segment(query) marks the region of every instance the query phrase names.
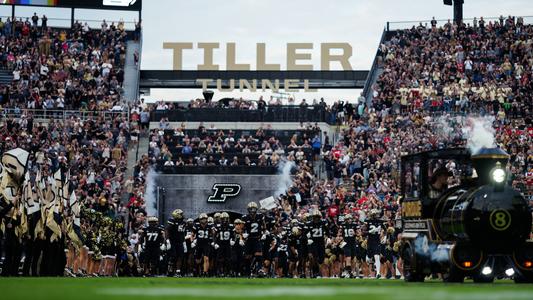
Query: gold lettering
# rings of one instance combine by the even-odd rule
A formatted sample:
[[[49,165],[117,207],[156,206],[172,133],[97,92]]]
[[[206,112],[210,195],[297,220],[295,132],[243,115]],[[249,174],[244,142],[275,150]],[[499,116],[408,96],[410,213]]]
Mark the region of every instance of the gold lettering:
[[[249,64],[240,64],[236,63],[236,54],[235,43],[227,43],[226,60],[227,64],[226,69],[229,70],[242,70],[246,71],[251,69]]]
[[[304,79],[304,91],[307,92],[317,92],[317,89],[311,88],[309,86],[309,81],[308,79]]]
[[[338,61],[341,65],[344,71],[351,71],[352,69],[349,59],[352,54],[352,48],[350,44],[346,43],[321,43],[321,70],[330,70],[330,63],[333,61]],[[341,49],[343,50],[342,54],[338,55],[334,55],[330,53],[330,49]]]
[[[184,49],[192,49],[194,44],[190,43],[180,43],[168,42],[164,42],[163,44],[163,48],[166,49],[172,49],[173,51],[173,70],[182,70],[182,53]]]
[[[256,68],[257,70],[278,71],[281,69],[280,64],[267,64],[266,61],[266,47],[265,43],[257,43],[257,59],[256,64],[257,64]]]
[[[217,79],[217,89],[222,92],[230,92],[234,90],[235,88],[235,81],[234,79],[230,79],[229,82],[229,88],[226,89],[222,87],[222,81],[221,79]]]
[[[274,86],[271,81],[267,79],[263,79],[261,82],[262,87],[262,91],[265,92],[267,88],[271,90],[271,92],[275,93],[280,91],[279,90],[280,84],[278,79],[274,80]]]
[[[245,89],[247,89],[251,92],[256,92],[257,90],[257,80],[255,79],[252,80],[252,84],[246,79],[240,79],[239,82],[239,89],[241,92]]]
[[[197,68],[199,70],[213,70],[218,71],[219,69],[219,65],[213,63],[213,50],[219,48],[219,43],[198,43],[198,48],[199,48],[203,49],[204,53],[204,60],[203,64],[198,65]]]
[[[311,60],[311,53],[297,53],[297,49],[313,49],[313,43],[287,43],[287,70],[291,70],[306,71],[313,70],[313,65],[307,64],[296,64],[297,60]]]
[[[202,84],[202,90],[205,91],[207,90],[208,86],[208,84],[212,82],[214,80],[210,79],[197,79],[197,83],[201,82]]]
[[[285,79],[284,82],[284,90],[287,92],[298,92],[298,86],[299,80],[297,79]],[[292,89],[295,88],[297,89]]]

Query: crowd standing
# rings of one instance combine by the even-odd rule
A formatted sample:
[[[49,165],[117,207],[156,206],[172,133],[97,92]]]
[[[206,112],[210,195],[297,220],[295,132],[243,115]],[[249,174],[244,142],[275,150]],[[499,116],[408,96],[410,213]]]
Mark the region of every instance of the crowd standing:
[[[0,106],[18,114],[22,109],[106,111],[123,111],[126,105],[121,97],[124,75],[124,67],[128,34],[125,30],[123,22],[109,24],[104,20],[101,24],[101,28],[91,28],[85,23],[75,22],[71,29],[59,29],[48,27],[45,15],[40,19],[42,25],[38,26],[39,17],[35,15],[33,21],[21,19],[0,21],[0,66],[12,73],[14,79],[10,84],[0,87]]]
[[[195,130],[187,130],[182,126],[173,129],[164,117],[158,128],[150,131],[149,152],[141,156],[129,178],[124,178],[124,155],[104,158],[105,149],[123,149],[148,127],[150,109],[166,110],[176,108],[160,101],[152,109],[141,100],[131,108],[131,124],[126,120],[81,122],[74,119],[42,129],[48,133],[55,150],[81,145],[81,150],[64,151],[79,195],[85,205],[82,215],[86,246],[91,252],[116,258],[117,274],[125,276],[156,275],[188,276],[355,277],[393,278],[402,277],[402,264],[398,251],[399,218],[401,214],[399,180],[399,162],[401,155],[427,150],[467,145],[462,129],[470,121],[463,114],[492,116],[496,143],[510,154],[510,183],[530,196],[533,176],[533,127],[531,123],[531,26],[511,17],[492,23],[479,19],[472,25],[419,26],[396,32],[390,40],[380,46],[382,74],[372,88],[373,98],[370,106],[361,96],[356,103],[337,102],[328,107],[323,101],[301,102],[300,106],[323,105],[331,112],[332,121],[340,125],[338,137],[329,137],[315,125],[305,125],[286,141],[267,128],[260,128],[253,134],[202,126]],[[278,206],[270,211],[251,201],[244,216],[222,211],[208,215],[191,216],[177,208],[166,222],[148,215],[144,199],[148,174],[154,166],[231,166],[235,156],[237,165],[277,165],[282,159],[294,162],[293,182],[286,192],[276,196]],[[226,100],[216,104],[200,99],[189,102],[189,108],[217,106],[246,109],[261,109],[280,104],[279,100],[264,101]],[[84,267],[79,273],[110,275],[104,263],[103,271]],[[14,134],[22,125],[11,129],[11,139],[18,140],[23,137]],[[123,207],[119,198],[122,190],[129,198]],[[3,138],[5,150],[25,143],[10,144]],[[77,158],[85,155],[84,164],[79,167]]]
[[[0,66],[13,74],[13,81],[0,87],[0,104],[3,114],[0,129],[0,153],[19,148],[29,153],[23,187],[13,199],[3,197],[0,203],[0,252],[2,259],[2,275],[63,276],[66,264],[73,260],[82,247],[96,259],[125,254],[127,249],[127,237],[125,227],[128,212],[121,202],[127,165],[126,154],[132,139],[127,111],[123,111],[124,101],[121,97],[124,59],[127,36],[123,22],[108,24],[105,20],[98,29],[76,22],[71,30],[48,27],[46,15],[40,18],[35,15],[30,19],[0,20]],[[40,123],[34,119],[34,110],[59,110],[93,111],[83,116],[76,114]],[[116,267],[108,262],[102,272],[110,276]],[[48,215],[50,200],[59,203]],[[59,185],[65,202],[53,200],[58,197]],[[65,247],[73,250],[65,254]]]

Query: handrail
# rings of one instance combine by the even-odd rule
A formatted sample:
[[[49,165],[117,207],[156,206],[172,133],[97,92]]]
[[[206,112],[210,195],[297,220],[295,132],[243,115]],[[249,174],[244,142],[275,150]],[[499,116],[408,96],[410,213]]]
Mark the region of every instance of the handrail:
[[[378,49],[376,52],[371,69],[367,76],[367,77],[363,91],[363,96],[364,94],[365,99],[368,99],[368,93],[370,89],[372,79],[378,67],[378,58],[377,54],[379,53],[381,45],[385,40],[386,34],[387,32],[385,28],[382,33],[380,41],[378,45]]]
[[[47,27],[67,28],[71,28],[71,19],[67,18],[47,17],[48,22]],[[135,29],[136,21],[112,20],[106,20],[107,24],[115,23],[116,26],[119,22],[123,22],[125,26],[124,27],[126,31],[131,31]],[[96,22],[96,26],[99,28],[104,19],[103,18],[99,20],[97,19],[77,19],[73,20],[81,23],[86,22],[90,25],[94,25]],[[0,15],[4,22],[9,18],[10,20],[12,15]],[[15,19],[26,18],[31,18],[31,16],[27,16],[15,15]],[[64,23],[66,25],[57,25]],[[127,26],[131,24],[133,26]],[[40,27],[42,26],[37,26]],[[91,28],[94,29],[96,28]]]
[[[429,19],[425,19],[427,20],[415,20],[393,21],[388,21],[386,26],[386,30],[388,31],[400,29],[406,29],[406,27],[405,26],[401,28],[393,28],[392,30],[390,25],[400,25],[404,24],[417,25],[421,23],[429,23],[433,20]],[[491,21],[499,20],[500,16],[496,17],[491,16],[487,17],[483,16],[483,18],[486,22]],[[533,16],[527,15],[529,16],[513,16],[515,19],[520,17],[524,19],[525,22],[528,19],[532,21],[533,21]],[[438,22],[449,22],[447,21],[453,22],[452,18],[448,19],[434,19]],[[474,17],[473,17],[469,18],[463,18],[463,23],[469,23],[466,21],[473,21]],[[508,16],[504,16],[504,20],[507,19]],[[475,17],[476,18],[478,22],[479,21],[479,17]]]
[[[127,109],[120,111],[94,111],[72,110],[58,110],[36,109],[19,109],[5,108],[1,113],[1,119],[12,118],[21,118],[23,115],[27,117],[30,116],[34,119],[49,120],[61,120],[65,121],[73,117],[78,117],[83,120],[93,119],[95,117],[104,117],[104,120],[112,120],[118,116],[123,116],[129,120],[129,110]]]
[[[158,122],[163,118],[167,118],[170,122],[185,121],[195,121],[214,122],[218,121],[233,122],[324,122],[331,123],[330,117],[331,113],[327,108],[319,105],[302,107],[298,105],[281,105],[279,106],[268,106],[264,109],[255,109],[253,110],[247,109],[215,107],[203,108],[185,108],[169,110],[155,110],[151,112],[150,120],[153,122]]]
[[[138,56],[137,75],[137,82],[136,87],[135,98],[133,102],[135,103],[138,99],[139,101],[140,87],[140,77],[141,71],[140,73],[141,67],[142,52],[143,40],[143,29],[142,26],[139,35],[139,51]]]

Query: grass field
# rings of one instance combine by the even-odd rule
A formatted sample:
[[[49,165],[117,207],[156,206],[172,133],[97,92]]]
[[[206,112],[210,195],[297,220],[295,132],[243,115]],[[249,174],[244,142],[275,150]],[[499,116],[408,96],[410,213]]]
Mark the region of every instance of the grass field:
[[[100,300],[107,299],[259,299],[357,299],[371,300],[376,299],[401,300],[434,299],[450,300],[461,299],[476,300],[533,299],[533,285],[516,285],[510,281],[500,281],[494,284],[482,285],[470,283],[458,284],[444,284],[440,282],[430,282],[414,284],[407,284],[402,281],[378,280],[322,279],[199,279],[185,278],[181,279],[167,278],[0,278],[0,299],[23,299],[27,300],[46,299]]]

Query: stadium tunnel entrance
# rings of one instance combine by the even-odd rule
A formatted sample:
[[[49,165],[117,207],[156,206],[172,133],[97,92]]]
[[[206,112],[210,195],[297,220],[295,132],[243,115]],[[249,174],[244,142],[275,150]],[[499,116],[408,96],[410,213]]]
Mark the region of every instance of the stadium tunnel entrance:
[[[178,208],[183,210],[185,219],[191,218],[196,219],[200,213],[207,213],[212,216],[215,212],[227,211],[231,220],[239,218],[246,213],[247,204],[252,201],[259,203],[260,200],[276,195],[278,189],[281,181],[282,175],[252,174],[156,174],[154,180],[157,203],[157,212],[161,220],[165,220],[170,217],[173,210]],[[238,193],[219,201],[208,201],[215,193],[214,185],[236,185],[240,186]]]

